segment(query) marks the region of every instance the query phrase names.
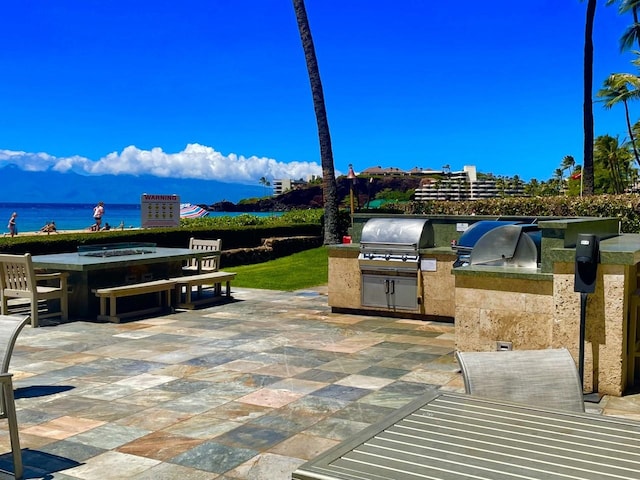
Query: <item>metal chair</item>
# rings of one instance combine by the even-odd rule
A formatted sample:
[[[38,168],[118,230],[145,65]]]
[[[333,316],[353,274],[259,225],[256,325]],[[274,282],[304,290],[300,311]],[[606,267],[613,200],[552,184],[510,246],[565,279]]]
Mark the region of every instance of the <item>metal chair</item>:
[[[183,267],[183,272],[188,273],[196,273],[215,272],[219,270],[220,263],[221,239],[210,240],[206,239],[196,239],[192,237],[189,243],[189,249],[203,251],[209,251],[214,253],[213,255],[204,257],[200,260],[196,259],[191,259],[187,265]]]
[[[1,390],[0,399],[0,418],[8,420],[10,440],[14,467],[14,475],[17,480],[23,477],[23,466],[16,412],[12,379],[12,374],[8,372],[10,362],[13,351],[18,335],[26,324],[30,322],[30,317],[23,317],[0,315],[0,358],[1,362],[0,379]]]
[[[584,412],[584,403],[582,386],[574,360],[568,350],[563,349],[523,350],[487,352],[456,352],[456,358],[462,370],[466,393],[476,396],[548,408],[577,412]]]
[[[30,300],[30,316],[33,327],[38,327],[39,319],[60,316],[64,322],[68,319],[68,308],[67,273],[35,273],[31,255],[28,253],[23,255],[0,254],[0,314],[5,315],[9,314],[8,302],[9,298],[21,298]],[[60,311],[50,311],[39,314],[38,302],[42,300],[56,300],[60,300]],[[50,283],[55,283],[55,286],[50,286]],[[40,284],[47,281],[46,285]]]

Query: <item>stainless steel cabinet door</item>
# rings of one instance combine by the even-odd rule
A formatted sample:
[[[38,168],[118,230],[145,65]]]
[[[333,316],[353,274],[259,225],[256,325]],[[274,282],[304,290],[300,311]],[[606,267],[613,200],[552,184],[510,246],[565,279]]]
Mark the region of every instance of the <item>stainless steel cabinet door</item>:
[[[417,295],[417,276],[393,276],[369,274],[362,274],[362,291],[361,302],[362,306],[377,307],[394,310],[398,309],[403,310],[417,310],[418,306]]]

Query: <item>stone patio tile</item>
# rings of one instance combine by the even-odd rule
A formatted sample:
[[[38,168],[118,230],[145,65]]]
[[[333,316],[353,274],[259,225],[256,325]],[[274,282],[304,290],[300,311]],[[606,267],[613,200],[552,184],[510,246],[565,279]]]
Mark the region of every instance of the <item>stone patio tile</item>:
[[[102,421],[91,420],[79,417],[63,416],[42,424],[29,427],[25,429],[20,429],[21,433],[34,435],[61,440],[97,427],[106,424]]]
[[[82,465],[66,470],[61,473],[77,478],[85,480],[121,480],[131,478],[159,464],[160,461],[113,451],[109,451],[89,459]]]
[[[276,390],[264,388],[244,396],[237,399],[238,402],[274,408],[278,408],[288,404],[302,397],[304,394],[282,390]]]
[[[169,460],[172,463],[216,473],[223,473],[236,467],[257,455],[258,451],[242,448],[234,448],[211,441],[207,441]]]
[[[166,431],[153,432],[122,445],[117,448],[118,452],[160,460],[166,460],[201,444],[202,440],[191,437],[180,436]]]
[[[121,425],[111,423],[103,425],[73,436],[68,439],[71,441],[88,445],[107,450],[112,449],[148,434],[149,431],[141,428]]]
[[[301,433],[289,438],[285,441],[277,445],[270,449],[271,453],[286,455],[307,460],[309,460],[339,443],[339,441],[315,436],[305,433]]]

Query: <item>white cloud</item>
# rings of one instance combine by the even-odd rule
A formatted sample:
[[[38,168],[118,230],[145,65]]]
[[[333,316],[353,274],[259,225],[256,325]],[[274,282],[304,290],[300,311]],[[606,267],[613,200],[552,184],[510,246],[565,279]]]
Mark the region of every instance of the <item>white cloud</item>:
[[[262,176],[270,179],[291,178],[295,179],[306,178],[312,175],[321,176],[321,166],[314,162],[297,162],[283,163],[270,158],[252,156],[248,158],[234,154],[224,155],[213,148],[198,144],[189,144],[183,151],[176,153],[166,153],[160,147],[149,150],[141,150],[134,146],[128,146],[121,153],[113,152],[96,161],[81,156],[63,157],[55,157],[45,153],[34,153],[5,150],[0,150],[0,167],[13,164],[24,170],[33,171],[44,171],[50,169],[63,173],[70,171],[87,175],[139,175],[148,174],[159,177],[208,179],[231,183],[255,184]]]

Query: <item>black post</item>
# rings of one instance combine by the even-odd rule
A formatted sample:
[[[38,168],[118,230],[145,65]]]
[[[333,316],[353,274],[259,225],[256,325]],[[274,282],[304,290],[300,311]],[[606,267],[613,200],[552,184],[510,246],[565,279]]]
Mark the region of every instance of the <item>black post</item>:
[[[579,343],[579,358],[578,363],[579,371],[579,375],[581,383],[584,388],[584,358],[585,354],[584,350],[586,322],[587,293],[581,291],[580,298],[580,320]]]

